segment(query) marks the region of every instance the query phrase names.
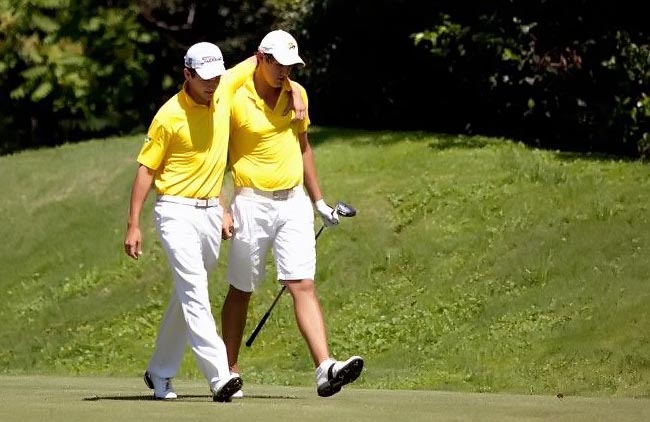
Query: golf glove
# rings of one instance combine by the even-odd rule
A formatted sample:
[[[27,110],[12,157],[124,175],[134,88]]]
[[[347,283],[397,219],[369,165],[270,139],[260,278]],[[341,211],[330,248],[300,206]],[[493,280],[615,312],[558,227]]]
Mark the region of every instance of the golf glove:
[[[314,205],[323,222],[326,227],[331,227],[337,225],[339,221],[339,217],[335,210],[325,203],[324,199],[319,199],[321,200],[316,201]]]

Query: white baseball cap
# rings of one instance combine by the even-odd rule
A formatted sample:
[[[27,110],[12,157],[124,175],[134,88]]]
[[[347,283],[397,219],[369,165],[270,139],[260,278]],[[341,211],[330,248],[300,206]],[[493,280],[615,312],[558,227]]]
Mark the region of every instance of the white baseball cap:
[[[208,42],[200,42],[191,46],[188,50],[184,58],[184,63],[187,68],[195,69],[200,78],[206,80],[211,79],[224,74],[226,71],[221,50],[215,45]]]
[[[275,30],[268,33],[262,40],[259,46],[259,50],[266,54],[270,54],[281,64],[287,66],[296,64],[300,64],[304,65],[304,61],[300,57],[298,53],[298,44],[294,37],[287,32],[282,30]]]

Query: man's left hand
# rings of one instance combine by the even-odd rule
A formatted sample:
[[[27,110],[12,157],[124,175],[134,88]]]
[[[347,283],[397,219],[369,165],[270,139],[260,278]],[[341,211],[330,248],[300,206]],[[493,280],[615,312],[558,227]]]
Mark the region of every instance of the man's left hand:
[[[314,205],[322,220],[326,227],[331,227],[337,225],[339,221],[339,217],[335,210],[325,203],[324,199],[319,199],[321,200],[316,201]]]

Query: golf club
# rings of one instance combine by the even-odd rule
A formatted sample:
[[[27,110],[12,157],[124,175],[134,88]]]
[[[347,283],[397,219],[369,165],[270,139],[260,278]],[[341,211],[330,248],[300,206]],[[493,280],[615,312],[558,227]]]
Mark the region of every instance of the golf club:
[[[245,343],[247,347],[250,347],[266,322],[276,304],[286,289],[286,285],[283,285],[281,289],[275,298],[270,307],[261,319]],[[333,212],[342,217],[352,217],[356,215],[356,210],[351,206],[338,200],[335,206]],[[316,234],[315,239],[317,240],[321,233],[325,227],[323,224]]]

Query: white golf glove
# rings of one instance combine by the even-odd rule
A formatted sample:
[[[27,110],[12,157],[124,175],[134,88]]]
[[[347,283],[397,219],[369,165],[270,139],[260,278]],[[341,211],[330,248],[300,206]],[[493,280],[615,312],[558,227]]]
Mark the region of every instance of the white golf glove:
[[[325,203],[326,202],[322,199],[315,201],[314,205],[323,222],[326,227],[331,227],[337,225],[339,221],[339,217],[335,210]]]

